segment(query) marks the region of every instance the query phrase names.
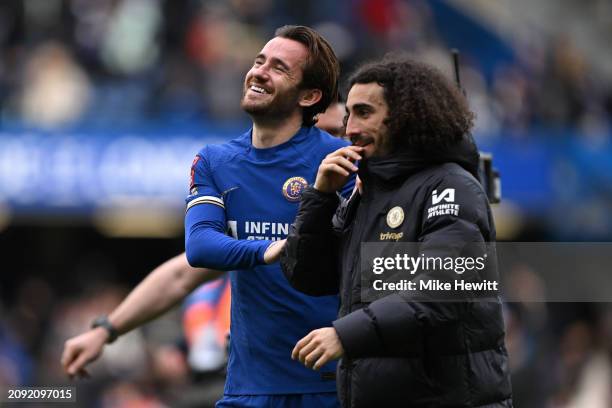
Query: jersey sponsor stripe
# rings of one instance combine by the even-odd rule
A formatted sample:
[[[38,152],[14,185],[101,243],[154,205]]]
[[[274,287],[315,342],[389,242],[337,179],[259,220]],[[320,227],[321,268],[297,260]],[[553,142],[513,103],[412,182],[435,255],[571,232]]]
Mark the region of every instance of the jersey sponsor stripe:
[[[186,210],[187,210],[196,205],[203,204],[212,204],[222,207],[220,208],[225,208],[223,200],[220,198],[212,196],[203,196],[192,200],[188,202]]]

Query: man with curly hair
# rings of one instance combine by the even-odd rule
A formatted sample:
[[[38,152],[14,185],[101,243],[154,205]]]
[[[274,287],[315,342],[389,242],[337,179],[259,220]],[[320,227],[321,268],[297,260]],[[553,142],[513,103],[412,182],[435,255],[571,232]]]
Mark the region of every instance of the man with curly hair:
[[[474,244],[481,249],[494,247],[495,229],[487,197],[478,179],[478,151],[470,133],[474,118],[462,93],[433,67],[396,55],[390,55],[381,61],[364,65],[351,76],[347,101],[346,134],[354,143],[328,155],[320,165],[314,185],[303,192],[297,218],[290,231],[281,261],[286,277],[295,288],[309,295],[341,294],[341,308],[333,326],[314,330],[296,344],[291,357],[316,370],[329,361],[340,358],[337,380],[339,396],[343,407],[512,407],[512,402],[501,303],[496,293],[482,299],[472,293],[453,293],[452,302],[427,288],[413,291],[388,291],[374,300],[367,295],[372,292],[362,274],[362,261],[370,259],[360,248],[363,242],[402,242],[418,244],[418,256],[459,259]],[[434,279],[444,284],[458,277],[453,271],[430,271],[420,268],[412,283]],[[341,203],[335,192],[353,172],[358,174],[361,181],[350,199]],[[483,272],[461,274],[464,279],[481,282],[483,275],[496,276],[494,248]]]

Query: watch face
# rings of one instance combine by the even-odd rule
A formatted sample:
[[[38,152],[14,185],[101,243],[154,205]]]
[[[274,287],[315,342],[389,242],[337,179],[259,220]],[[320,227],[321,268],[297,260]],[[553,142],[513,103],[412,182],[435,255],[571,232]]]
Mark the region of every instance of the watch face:
[[[99,316],[94,319],[91,325],[92,328],[101,327],[105,326],[105,323],[107,323],[107,320],[105,316]]]
[[[112,325],[109,321],[107,316],[100,316],[95,319],[92,323],[91,328],[103,327],[109,333],[109,337],[107,341],[109,343],[111,343],[116,339],[118,335],[117,331]]]

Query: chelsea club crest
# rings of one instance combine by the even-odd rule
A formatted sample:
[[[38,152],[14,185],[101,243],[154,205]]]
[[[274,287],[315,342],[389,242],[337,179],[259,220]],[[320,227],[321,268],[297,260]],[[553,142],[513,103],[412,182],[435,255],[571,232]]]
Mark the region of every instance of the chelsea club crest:
[[[388,226],[392,228],[396,228],[402,224],[404,220],[404,212],[401,206],[395,206],[387,213],[386,220]]]
[[[302,177],[291,177],[283,184],[282,191],[283,195],[288,201],[292,202],[296,202],[300,200],[302,192],[306,188],[308,184],[306,180]]]

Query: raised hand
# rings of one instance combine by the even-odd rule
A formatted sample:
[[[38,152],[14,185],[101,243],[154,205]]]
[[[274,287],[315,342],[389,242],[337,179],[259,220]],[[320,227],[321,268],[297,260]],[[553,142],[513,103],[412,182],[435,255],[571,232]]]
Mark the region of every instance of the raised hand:
[[[364,148],[357,146],[348,146],[337,150],[327,155],[320,165],[317,174],[314,186],[316,190],[326,193],[331,193],[340,190],[346,183],[351,173],[357,172],[358,168],[354,163],[362,158],[360,154]]]

